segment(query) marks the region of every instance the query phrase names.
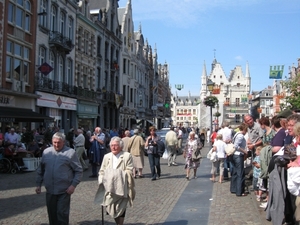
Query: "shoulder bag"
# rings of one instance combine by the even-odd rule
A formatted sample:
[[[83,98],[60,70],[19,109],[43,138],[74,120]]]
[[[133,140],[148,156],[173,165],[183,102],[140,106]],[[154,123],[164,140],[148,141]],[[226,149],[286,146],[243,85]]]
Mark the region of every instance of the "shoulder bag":
[[[228,143],[225,149],[225,151],[227,155],[228,156],[233,155],[235,151],[236,150],[234,145],[234,141],[236,137],[239,133],[236,133],[233,138],[231,143]]]

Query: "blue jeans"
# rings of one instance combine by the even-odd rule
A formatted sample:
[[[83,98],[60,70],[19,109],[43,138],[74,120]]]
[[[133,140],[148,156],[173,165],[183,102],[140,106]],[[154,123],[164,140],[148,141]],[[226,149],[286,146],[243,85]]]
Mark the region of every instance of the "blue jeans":
[[[226,157],[224,161],[224,175],[223,173],[224,177],[224,178],[228,178],[229,177],[228,174],[228,169],[229,169],[231,176],[232,174],[232,162],[229,161],[227,157]]]
[[[244,192],[245,184],[244,163],[244,157],[241,153],[240,155],[233,155],[233,162],[232,160],[233,171],[231,177],[230,189],[231,193],[236,193],[237,196],[241,196]]]
[[[156,179],[156,176],[160,177],[161,175],[160,161],[160,157],[159,155],[149,154],[148,155],[148,156],[150,167],[152,178]],[[156,171],[155,169],[156,166]]]
[[[67,194],[67,193],[55,195],[48,193],[46,193],[46,202],[48,214],[49,222],[50,225],[68,225],[69,223],[69,219],[70,205],[71,195]]]

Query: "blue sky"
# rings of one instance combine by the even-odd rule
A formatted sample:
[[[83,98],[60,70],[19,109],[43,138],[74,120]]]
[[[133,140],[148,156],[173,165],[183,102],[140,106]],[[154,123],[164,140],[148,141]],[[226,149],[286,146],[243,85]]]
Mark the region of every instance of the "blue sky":
[[[262,90],[274,82],[268,78],[270,66],[277,65],[285,65],[283,76],[288,76],[290,66],[298,64],[297,60],[300,56],[300,7],[299,0],[172,0],[132,0],[134,28],[137,31],[141,23],[143,36],[153,48],[157,47],[158,62],[162,64],[166,62],[170,65],[170,85],[173,93],[177,92],[179,96],[187,95],[190,90],[191,95],[200,95],[201,77],[204,61],[206,65],[207,73],[211,73],[211,64],[215,55],[218,62],[220,62],[227,77],[232,69],[238,65],[242,66],[244,75],[247,61],[248,62],[252,81],[251,89],[255,91]],[[185,88],[180,91],[175,89],[175,84],[183,84]],[[128,0],[119,0],[119,7],[125,7]]]

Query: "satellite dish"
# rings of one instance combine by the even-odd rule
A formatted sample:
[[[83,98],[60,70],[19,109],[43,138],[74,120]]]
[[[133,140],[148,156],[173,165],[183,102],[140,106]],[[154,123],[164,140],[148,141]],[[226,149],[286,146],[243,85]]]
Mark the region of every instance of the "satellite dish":
[[[82,3],[83,5],[82,1],[80,1],[76,4],[78,4],[78,7],[82,7]]]

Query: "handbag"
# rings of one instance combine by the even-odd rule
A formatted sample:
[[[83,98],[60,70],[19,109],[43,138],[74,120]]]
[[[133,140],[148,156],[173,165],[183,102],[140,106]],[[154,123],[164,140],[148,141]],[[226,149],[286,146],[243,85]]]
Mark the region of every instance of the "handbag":
[[[211,154],[210,161],[212,162],[216,162],[218,158],[217,159],[217,155],[216,151],[213,151]]]
[[[168,159],[169,155],[167,148],[166,150],[165,148],[165,150],[162,157],[164,159]]]
[[[144,156],[148,156],[147,150],[148,152],[148,147],[144,147]]]
[[[213,148],[211,148],[207,155],[207,158],[212,162],[216,162],[217,160],[217,155],[216,151],[213,151]]]
[[[235,151],[236,150],[234,145],[234,141],[238,133],[236,133],[233,138],[232,142],[227,144],[226,149],[225,147],[225,151],[227,155],[228,156],[233,155]]]
[[[193,162],[198,161],[202,158],[200,148],[195,149],[197,150],[193,150],[192,156],[192,160]]]

